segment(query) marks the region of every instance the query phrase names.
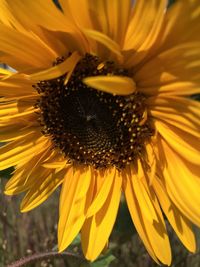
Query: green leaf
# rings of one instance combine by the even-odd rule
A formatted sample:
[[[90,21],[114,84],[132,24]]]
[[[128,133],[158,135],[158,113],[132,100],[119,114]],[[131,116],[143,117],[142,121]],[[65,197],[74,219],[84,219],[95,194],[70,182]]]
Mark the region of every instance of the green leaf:
[[[98,258],[100,259],[98,259],[89,265],[91,267],[108,267],[110,264],[115,258],[116,257],[109,252],[104,255],[100,257]]]
[[[120,233],[124,235],[126,232],[128,235],[136,233],[136,231],[133,224],[128,208],[125,200],[123,200],[120,204],[120,206],[117,217],[116,222],[114,228],[115,231]]]
[[[70,246],[77,246],[81,243],[81,239],[80,234],[78,234],[73,241]]]

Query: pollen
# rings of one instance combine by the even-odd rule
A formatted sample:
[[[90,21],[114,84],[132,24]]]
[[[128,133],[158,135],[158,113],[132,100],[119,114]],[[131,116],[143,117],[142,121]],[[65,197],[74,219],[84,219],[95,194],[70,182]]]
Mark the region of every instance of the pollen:
[[[46,81],[41,81],[34,86],[40,95],[40,97],[36,105],[40,110],[38,117],[42,128],[42,132],[45,136],[49,136],[53,143],[63,154],[68,159],[73,163],[93,166],[95,168],[106,168],[112,165],[122,170],[128,164],[136,160],[138,156],[144,148],[145,143],[153,134],[152,128],[146,110],[145,97],[140,93],[136,92],[128,96],[119,96],[99,91],[85,85],[82,81],[86,76],[111,75],[129,76],[129,71],[116,66],[114,62],[110,61],[103,62],[97,57],[87,53],[79,62],[73,72],[67,84],[65,84],[65,76]],[[64,60],[59,58],[55,64],[58,64]]]

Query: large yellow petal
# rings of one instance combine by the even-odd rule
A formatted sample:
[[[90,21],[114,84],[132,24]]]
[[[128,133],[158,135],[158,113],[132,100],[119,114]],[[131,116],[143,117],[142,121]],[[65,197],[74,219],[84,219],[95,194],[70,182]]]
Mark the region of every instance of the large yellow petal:
[[[133,80],[130,78],[122,76],[104,76],[98,75],[100,76],[96,76],[88,77],[83,79],[83,82],[90,87],[94,88],[101,91],[113,94],[120,95],[127,95],[131,94],[136,90],[136,86]]]
[[[177,116],[182,116],[184,122],[184,119],[191,122],[188,126],[193,127],[194,130],[199,129],[200,125],[200,111],[199,113],[200,107],[200,103],[197,101],[187,98],[182,97],[170,96],[168,97],[163,95],[163,97],[149,97],[147,101],[150,111],[150,113],[152,109],[152,115],[155,109],[155,111],[157,111],[174,116],[174,121],[178,122],[179,120],[181,123],[181,118],[178,119]],[[162,115],[166,117],[168,115]],[[173,124],[172,121],[171,124]]]
[[[42,179],[43,176],[48,175],[48,170],[45,170],[47,169],[41,167],[42,162],[47,158],[49,157],[49,147],[43,146],[45,147],[41,148],[38,154],[34,156],[29,157],[25,160],[17,165],[12,177],[9,180],[6,184],[5,189],[5,194],[10,195],[12,195],[17,194],[30,189],[30,188],[35,181],[37,176],[38,180]]]
[[[34,67],[38,68],[50,66],[55,59],[55,55],[54,55],[40,42],[35,38],[26,35],[8,27],[2,24],[0,24],[0,33],[1,31],[0,40],[0,45],[1,49],[0,51],[4,53],[17,60],[21,60],[27,65],[24,65],[28,68]],[[8,62],[4,62],[8,64],[10,63]],[[0,57],[1,59],[1,54]]]
[[[1,0],[0,3],[0,7],[1,13],[0,20],[3,24],[12,28],[13,28],[13,26],[18,30],[20,31],[24,31],[24,27],[20,24],[8,6],[8,4],[7,0]]]
[[[25,0],[15,0],[13,5],[15,9],[13,10],[18,11],[18,15],[20,18],[20,11],[23,17],[23,13],[29,15],[30,21],[36,23],[34,24],[39,25],[46,28],[50,30],[61,31],[65,31],[69,32],[73,31],[73,25],[63,14],[54,4],[53,2],[49,2],[48,0],[39,0],[35,1],[33,0],[29,0],[28,2]],[[12,0],[7,0],[8,4],[12,7]]]
[[[54,171],[50,170],[46,170],[46,175],[43,175],[39,180],[37,176],[35,180],[35,181],[30,189],[24,197],[22,201],[20,206],[21,212],[26,212],[36,207],[46,200],[56,189],[63,181],[66,173],[66,170],[62,170],[59,172],[55,173]]]
[[[0,82],[0,95],[8,98],[9,97],[17,97],[15,98],[26,96],[36,96],[37,94],[36,90],[32,87],[32,81],[27,80],[23,75],[17,74],[13,74],[13,75],[3,79]]]
[[[169,197],[166,191],[159,178],[155,177],[154,181],[153,182],[153,186],[157,196],[160,204],[168,220],[172,226],[181,241],[189,251],[194,252],[195,252],[196,248],[196,246],[195,237],[193,232],[192,227],[189,221],[177,208],[173,203]]]
[[[155,126],[157,130],[169,145],[180,155],[188,161],[195,164],[199,165],[200,161],[200,147],[199,138],[197,138],[185,132],[184,132],[177,128],[173,126],[169,126],[169,125],[160,121],[156,120],[155,122]]]
[[[2,78],[6,76],[9,76],[13,73],[9,70],[4,68],[0,68],[0,74],[4,74],[2,76]]]
[[[61,76],[69,72],[72,72],[74,68],[80,59],[81,58],[79,54],[77,52],[73,52],[72,55],[63,62],[58,65],[57,65],[46,70],[41,71],[37,73],[34,73],[26,77],[34,81],[37,80],[47,80],[56,78]]]
[[[76,0],[72,1],[66,0],[61,0],[59,1],[65,16],[70,20],[71,20],[74,25],[74,28],[76,24],[79,28],[91,28],[92,26],[90,15],[89,11],[90,12],[92,8],[93,7],[89,6],[89,1],[85,0]],[[80,7],[81,5],[81,9]]]
[[[124,36],[128,22],[130,17],[131,7],[131,0],[120,1],[116,0],[105,1],[99,0],[94,1],[92,0],[81,0],[69,1],[61,0],[60,3],[66,17],[67,17],[82,30],[85,29],[92,29],[102,33],[106,35],[119,44],[122,44],[124,40]]]
[[[170,148],[164,140],[162,140],[162,151],[164,151],[167,164],[163,171],[163,177],[164,181],[163,182],[170,197],[174,203],[183,214],[191,221],[199,226],[200,226],[200,216],[199,212],[200,202],[199,194],[200,190],[199,167],[189,163],[183,159],[175,152]]]
[[[11,141],[16,140],[23,137],[24,138],[26,138],[26,135],[29,135],[32,131],[33,133],[35,129],[33,126],[33,128],[28,126],[17,124],[16,125],[12,125],[0,126],[0,141],[3,142],[7,142]]]
[[[200,25],[199,21],[200,17],[200,9],[199,2],[194,0],[180,0],[182,1],[177,1],[167,10],[165,20],[165,26],[163,29],[162,36],[160,36],[159,41],[160,49],[165,50],[177,44],[180,44],[185,42],[192,41],[200,40],[200,35],[198,34],[200,30]],[[189,28],[191,30],[185,30]]]
[[[138,164],[138,171],[137,169],[138,174],[136,176],[136,173],[131,169],[131,173],[132,177],[131,179],[132,185],[134,189],[137,194],[137,197],[139,205],[143,207],[144,211],[143,215],[146,219],[147,220],[152,223],[152,222],[157,220],[157,216],[155,208],[152,201],[149,196],[148,192],[145,187],[141,180],[144,175],[143,172],[141,164]]]
[[[76,236],[80,230],[84,222],[88,206],[89,205],[88,200],[88,196],[93,193],[88,190],[90,186],[92,177],[91,176],[91,172],[90,167],[87,167],[73,170],[73,167],[71,167],[65,177],[62,188],[60,199],[60,211],[58,229],[58,244],[60,252],[64,250],[73,240]]]
[[[143,173],[143,177],[139,177],[131,167],[131,177],[129,176],[126,177],[126,182],[124,188],[125,194],[132,219],[137,230],[148,251],[151,256],[156,262],[160,261],[165,264],[170,265],[171,259],[171,253],[170,246],[163,218],[153,190],[148,190],[148,186],[146,182],[144,183],[145,179]],[[136,183],[140,183],[140,187],[144,190],[138,192],[134,186]],[[145,197],[144,199],[144,191],[146,190]],[[150,218],[150,214],[154,215]],[[142,174],[142,171],[139,172]]]
[[[84,224],[81,233],[82,247],[85,257],[90,260],[95,260],[102,251],[106,244],[112,230],[116,217],[120,200],[121,192],[122,178],[120,172],[116,171],[115,179],[114,179],[112,187],[102,208],[93,216],[87,219]]]
[[[200,93],[200,89],[198,85],[194,82],[190,81],[175,81],[175,82],[158,86],[159,85],[148,87],[138,87],[138,90],[147,95],[156,95],[175,96],[189,96],[193,94],[197,94]]]
[[[133,7],[133,11],[132,18],[128,26],[126,35],[123,49],[132,51],[130,54],[127,54],[126,64],[131,66],[131,65],[139,63],[146,55],[150,49],[152,49],[157,37],[161,30],[166,8],[167,2],[166,0],[159,1],[151,0],[147,1],[143,0],[138,0],[140,1],[136,1]]]
[[[87,213],[87,217],[90,217],[96,214],[98,211],[104,204],[110,191],[113,184],[113,180],[115,179],[115,168],[110,169],[112,170],[109,169],[104,172],[104,177],[101,177],[100,173],[101,172],[97,171],[96,179],[96,184],[95,185],[96,189],[96,193],[93,198],[91,205],[88,210]],[[97,180],[101,180],[100,179],[104,180],[99,183]]]
[[[0,120],[7,119],[11,117],[16,117],[19,115],[31,113],[33,113],[35,110],[33,106],[35,102],[36,99],[33,95],[33,99],[32,97],[28,98],[24,98],[18,101],[7,102],[6,99],[2,98],[2,100],[0,100]]]
[[[196,136],[194,137],[200,138],[200,136],[199,127],[190,120],[185,115],[185,114],[187,111],[187,109],[180,111],[182,110],[173,110],[169,108],[163,109],[165,108],[158,109],[161,107],[155,107],[155,109],[151,109],[151,115],[155,118],[164,122],[165,123],[169,124],[167,125],[172,125],[187,133],[191,133],[189,134]]]
[[[2,170],[16,165],[23,161],[25,159],[39,153],[40,149],[47,145],[48,139],[44,137],[43,136],[38,138],[37,134],[31,132],[29,135],[24,138],[23,137],[8,144],[7,144],[0,148],[0,170]]]
[[[110,51],[111,52],[116,55],[119,62],[121,62],[123,61],[123,57],[120,51],[120,48],[118,44],[109,37],[106,35],[98,31],[89,29],[84,29],[83,31],[87,38],[91,38],[91,39],[96,41],[105,46],[105,48],[109,49]]]
[[[175,82],[193,81],[194,83],[199,84],[200,80],[199,67],[200,69],[200,42],[190,42],[188,43],[180,44],[159,54],[155,56],[150,60],[134,73],[134,78],[137,83],[138,87],[149,87],[168,84],[171,84]]]
[[[108,30],[107,34],[110,38],[114,40],[122,47],[124,42],[125,35],[127,28],[128,23],[130,19],[131,13],[131,9],[132,1],[130,0],[126,0],[122,1],[118,0],[111,0],[109,1],[104,1],[106,15],[107,15]]]

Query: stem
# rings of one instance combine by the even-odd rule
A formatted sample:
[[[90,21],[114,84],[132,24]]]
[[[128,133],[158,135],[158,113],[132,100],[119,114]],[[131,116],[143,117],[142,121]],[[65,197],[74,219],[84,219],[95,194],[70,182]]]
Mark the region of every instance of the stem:
[[[22,258],[19,260],[8,265],[6,266],[9,267],[18,267],[25,266],[27,264],[32,263],[36,261],[40,261],[46,259],[57,257],[74,257],[83,261],[84,259],[79,255],[73,253],[67,252],[60,253],[56,252],[45,252],[43,253],[38,253]]]

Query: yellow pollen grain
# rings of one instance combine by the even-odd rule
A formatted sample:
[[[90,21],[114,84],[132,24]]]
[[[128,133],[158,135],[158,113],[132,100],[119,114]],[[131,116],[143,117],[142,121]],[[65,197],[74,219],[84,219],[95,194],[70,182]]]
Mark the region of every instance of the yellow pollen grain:
[[[97,70],[100,70],[104,68],[105,67],[105,63],[101,62],[103,63],[101,63],[97,66]]]

